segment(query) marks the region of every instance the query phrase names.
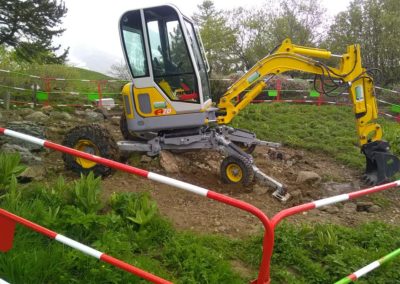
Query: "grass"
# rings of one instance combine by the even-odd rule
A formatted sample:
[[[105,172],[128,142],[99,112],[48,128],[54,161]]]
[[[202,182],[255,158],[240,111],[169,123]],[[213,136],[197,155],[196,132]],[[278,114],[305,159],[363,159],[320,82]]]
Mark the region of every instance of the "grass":
[[[109,80],[113,78],[97,72],[75,67],[60,65],[27,65],[18,69],[12,70],[20,73],[38,76],[42,78],[53,78],[50,82],[50,85],[46,85],[46,80],[21,75],[13,73],[1,73],[0,81],[0,85],[12,87],[17,87],[26,89],[29,91],[24,91],[1,87],[1,90],[5,90],[10,92],[12,100],[27,102],[32,102],[32,86],[35,84],[39,85],[39,91],[47,92],[50,86],[50,92],[49,99],[50,103],[67,104],[88,104],[88,94],[98,92],[97,80]],[[102,93],[107,94],[103,97],[112,97],[119,100],[119,95],[121,88],[124,84],[123,82],[110,82],[101,85],[101,89]],[[66,81],[54,80],[54,78],[62,78],[67,79]],[[81,79],[90,80],[87,82],[82,82],[75,79]],[[76,92],[80,94],[70,94],[70,92]],[[3,68],[7,69],[7,66]]]

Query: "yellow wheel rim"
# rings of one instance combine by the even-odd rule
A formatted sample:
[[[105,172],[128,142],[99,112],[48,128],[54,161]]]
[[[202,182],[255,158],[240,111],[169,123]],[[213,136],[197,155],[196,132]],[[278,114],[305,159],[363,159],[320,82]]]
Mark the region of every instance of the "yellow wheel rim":
[[[88,153],[94,155],[99,155],[99,151],[98,148],[92,141],[88,140],[79,140],[77,144],[75,145],[74,149]],[[84,168],[88,169],[94,167],[97,163],[94,162],[89,160],[78,157],[75,157],[75,161]]]
[[[226,169],[226,174],[229,180],[235,183],[240,182],[243,177],[243,172],[239,165],[232,163],[228,165]]]

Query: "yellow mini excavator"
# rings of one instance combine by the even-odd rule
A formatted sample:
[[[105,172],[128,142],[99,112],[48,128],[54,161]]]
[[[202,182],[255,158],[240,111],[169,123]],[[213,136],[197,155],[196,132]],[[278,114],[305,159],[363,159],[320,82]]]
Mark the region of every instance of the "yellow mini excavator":
[[[64,140],[64,145],[111,159],[116,159],[119,151],[142,151],[152,156],[159,154],[161,150],[183,151],[197,149],[215,149],[221,151],[225,157],[220,166],[222,181],[249,185],[255,177],[259,181],[274,188],[273,196],[284,201],[288,196],[283,185],[257,168],[250,153],[258,145],[265,145],[279,148],[279,144],[260,140],[251,132],[231,127],[227,125],[243,109],[268,85],[268,81],[274,76],[289,71],[298,71],[313,74],[322,81],[336,82],[336,86],[347,87],[353,107],[360,148],[366,159],[365,180],[371,184],[379,184],[385,182],[399,170],[399,159],[390,153],[388,143],[382,140],[382,128],[376,121],[378,113],[374,90],[374,83],[369,70],[362,67],[360,45],[349,45],[345,54],[335,55],[326,50],[293,45],[289,39],[284,40],[272,53],[261,60],[228,89],[216,106],[212,104],[208,74],[209,68],[199,34],[192,21],[171,4],[129,11],[123,14],[119,23],[121,39],[124,55],[132,77],[132,82],[125,85],[122,91],[124,110],[120,125],[125,141],[115,142],[104,129],[98,126],[79,126],[69,131]],[[111,170],[103,166],[80,158],[64,155],[65,164],[68,168],[84,173],[92,170],[99,175],[107,175]],[[322,61],[337,56],[338,65],[332,68]],[[239,95],[244,97],[237,101]]]

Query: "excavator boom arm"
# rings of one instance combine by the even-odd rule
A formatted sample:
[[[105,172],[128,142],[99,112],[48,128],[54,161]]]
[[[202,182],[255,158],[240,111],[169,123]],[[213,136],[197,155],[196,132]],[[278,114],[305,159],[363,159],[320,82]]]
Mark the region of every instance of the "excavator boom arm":
[[[367,160],[367,180],[371,183],[381,183],[400,169],[400,161],[388,152],[388,143],[382,140],[382,127],[375,121],[378,117],[378,112],[373,79],[362,66],[360,45],[351,45],[347,47],[346,53],[340,56],[340,65],[336,68],[330,67],[314,58],[328,59],[333,56],[329,51],[325,50],[294,45],[287,38],[275,52],[256,63],[251,69],[229,88],[220,100],[218,107],[223,114],[217,117],[218,124],[227,124],[243,109],[257,97],[267,85],[269,79],[275,75],[290,71],[299,71],[326,77],[330,80],[339,80],[342,85],[347,85],[355,116],[359,144]],[[240,101],[236,99],[242,94],[248,90]]]
[[[218,123],[223,124],[228,123],[243,109],[254,99],[258,96],[267,85],[267,81],[271,76],[283,73],[289,71],[299,71],[324,76],[331,79],[340,80],[348,85],[349,92],[357,122],[357,129],[360,146],[372,141],[380,140],[382,137],[382,131],[380,125],[373,121],[378,117],[378,111],[374,93],[373,81],[361,64],[360,47],[357,45],[348,46],[347,52],[341,56],[341,60],[339,68],[332,68],[320,62],[304,55],[322,58],[326,59],[332,56],[330,52],[322,49],[309,48],[297,46],[292,44],[289,39],[286,39],[275,53],[262,59],[234,84],[229,88],[220,101],[218,107],[224,111],[224,115],[218,116]],[[249,88],[251,90],[238,102],[237,97]]]

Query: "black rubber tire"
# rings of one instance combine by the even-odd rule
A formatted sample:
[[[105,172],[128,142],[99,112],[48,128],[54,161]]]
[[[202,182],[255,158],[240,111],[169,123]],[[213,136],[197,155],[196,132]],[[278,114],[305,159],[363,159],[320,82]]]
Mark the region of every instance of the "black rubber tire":
[[[107,129],[97,124],[91,124],[89,125],[77,126],[69,131],[66,135],[62,143],[63,145],[71,148],[75,148],[81,140],[87,140],[97,147],[98,151],[97,155],[111,160],[119,160],[119,150],[117,144]],[[80,174],[87,174],[93,170],[94,176],[108,176],[115,170],[100,164],[96,164],[92,167],[88,168],[84,168],[79,164],[74,156],[63,153],[62,157],[66,168]]]
[[[122,135],[125,140],[136,141],[145,141],[147,140],[143,138],[139,136],[138,136],[133,132],[129,131],[126,117],[125,113],[124,111],[121,115],[120,120],[120,130]]]
[[[221,178],[224,183],[231,183],[235,184],[240,183],[244,185],[245,186],[247,186],[251,184],[254,178],[254,173],[251,161],[250,160],[245,158],[246,157],[240,157],[240,158],[232,156],[228,156],[223,160],[221,164],[220,169]],[[239,166],[242,172],[242,178],[238,181],[237,182],[233,181],[228,177],[227,173],[227,169],[229,165],[234,164],[238,166]]]

